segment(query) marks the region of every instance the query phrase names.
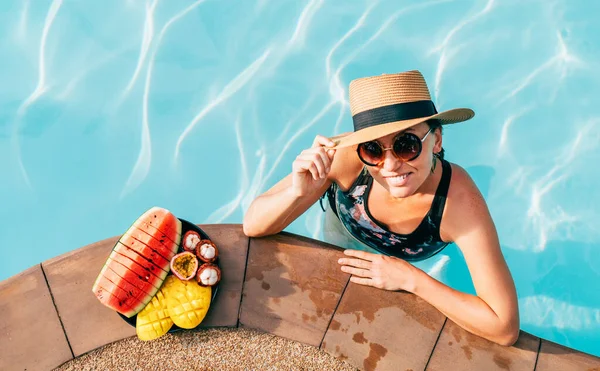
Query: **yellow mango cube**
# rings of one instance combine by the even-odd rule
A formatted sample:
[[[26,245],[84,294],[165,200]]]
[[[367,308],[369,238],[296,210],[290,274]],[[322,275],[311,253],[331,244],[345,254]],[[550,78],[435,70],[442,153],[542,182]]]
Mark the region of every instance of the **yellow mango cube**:
[[[205,317],[211,304],[212,292],[211,287],[200,286],[195,280],[183,281],[174,276],[168,276],[161,289],[166,299],[168,313],[174,324],[181,328],[190,329],[197,327]]]
[[[160,289],[143,310],[137,314],[136,325],[136,334],[140,340],[147,341],[156,339],[162,336],[168,332],[174,323],[169,316],[167,308],[167,301]]]

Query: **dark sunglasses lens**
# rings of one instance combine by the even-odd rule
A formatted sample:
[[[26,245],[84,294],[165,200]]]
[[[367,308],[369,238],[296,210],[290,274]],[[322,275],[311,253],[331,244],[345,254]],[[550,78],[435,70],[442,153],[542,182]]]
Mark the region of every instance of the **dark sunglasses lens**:
[[[380,162],[383,157],[383,153],[382,149],[378,143],[374,142],[366,142],[368,143],[363,143],[359,145],[359,155],[362,160],[368,164],[376,164]]]
[[[415,135],[411,133],[407,133],[397,138],[393,145],[393,149],[398,158],[404,161],[409,161],[413,160],[419,156],[421,149],[421,140]]]

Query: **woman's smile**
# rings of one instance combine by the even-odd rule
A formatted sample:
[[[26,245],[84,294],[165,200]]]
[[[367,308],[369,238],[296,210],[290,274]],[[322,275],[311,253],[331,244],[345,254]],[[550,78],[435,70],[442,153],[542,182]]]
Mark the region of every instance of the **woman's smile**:
[[[384,176],[384,178],[390,186],[395,187],[400,187],[406,185],[409,179],[412,174],[412,172],[407,172],[399,175],[389,176]]]

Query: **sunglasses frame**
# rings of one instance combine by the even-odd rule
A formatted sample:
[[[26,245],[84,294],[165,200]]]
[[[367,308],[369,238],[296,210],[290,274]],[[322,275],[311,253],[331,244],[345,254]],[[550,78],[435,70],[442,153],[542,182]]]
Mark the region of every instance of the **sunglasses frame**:
[[[390,150],[395,157],[400,161],[405,162],[412,161],[419,157],[422,151],[422,144],[431,132],[435,130],[435,126],[429,129],[429,130],[421,140],[416,134],[408,132],[401,133],[394,138],[392,146],[388,148],[384,148],[383,145],[376,140],[360,143],[357,147],[357,153],[360,160],[364,163],[369,166],[378,166],[385,161],[385,151]],[[399,157],[393,149],[394,146],[399,139],[405,136],[415,136],[418,140],[419,148],[416,154],[411,158],[407,160],[404,160]],[[382,158],[377,164],[372,164],[364,160],[360,153],[360,149],[363,144],[374,142],[381,148],[382,152]]]

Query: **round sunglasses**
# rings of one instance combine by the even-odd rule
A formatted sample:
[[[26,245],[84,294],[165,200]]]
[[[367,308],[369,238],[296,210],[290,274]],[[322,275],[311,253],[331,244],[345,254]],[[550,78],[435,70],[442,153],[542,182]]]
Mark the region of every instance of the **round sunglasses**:
[[[371,141],[359,144],[357,150],[360,160],[364,163],[370,166],[377,166],[382,163],[385,157],[385,151],[392,150],[392,153],[400,160],[404,162],[411,161],[418,158],[422,150],[422,143],[435,128],[430,128],[430,129],[421,140],[417,135],[410,133],[404,133],[396,137],[391,148],[384,148],[378,141]]]

